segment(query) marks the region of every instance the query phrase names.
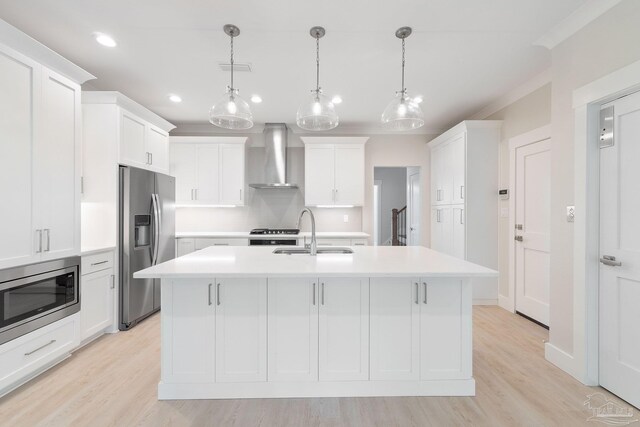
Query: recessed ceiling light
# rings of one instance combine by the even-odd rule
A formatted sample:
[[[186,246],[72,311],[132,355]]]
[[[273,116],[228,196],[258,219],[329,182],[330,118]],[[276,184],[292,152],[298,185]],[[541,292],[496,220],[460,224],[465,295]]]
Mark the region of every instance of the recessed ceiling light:
[[[252,95],[251,100],[254,103],[260,103],[262,102],[262,98],[258,95]]]
[[[106,34],[97,32],[93,34],[97,42],[102,45],[108,47],[116,47],[117,45],[116,41],[110,36]]]
[[[169,100],[175,103],[179,103],[182,102],[182,98],[180,96],[176,95],[170,95],[169,98]]]
[[[418,104],[423,102],[423,99],[421,95],[417,95],[419,96],[415,96],[413,99],[415,103],[419,103]]]
[[[337,95],[332,98],[332,103],[334,104],[338,104],[342,103],[342,98],[338,95]]]

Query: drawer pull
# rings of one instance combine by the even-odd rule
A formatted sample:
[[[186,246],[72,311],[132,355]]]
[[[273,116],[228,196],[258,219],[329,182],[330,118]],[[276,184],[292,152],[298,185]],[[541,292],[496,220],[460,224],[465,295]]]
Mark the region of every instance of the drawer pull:
[[[98,262],[94,263],[91,263],[91,266],[95,266],[107,263],[108,261],[109,260],[105,260],[103,261]]]
[[[29,352],[23,354],[26,356],[32,355],[33,354],[56,342],[56,340],[55,339]]]

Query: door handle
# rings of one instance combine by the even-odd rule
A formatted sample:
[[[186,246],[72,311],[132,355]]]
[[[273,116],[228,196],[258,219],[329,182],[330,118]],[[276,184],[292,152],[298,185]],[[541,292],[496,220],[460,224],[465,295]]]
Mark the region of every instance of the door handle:
[[[42,251],[42,231],[41,229],[37,229],[36,232],[38,244],[38,248],[36,251],[36,253],[41,253]]]
[[[220,283],[217,283],[216,288],[216,304],[219,306],[221,304],[220,291]]]
[[[212,283],[209,283],[208,286],[208,305],[211,306],[212,304],[211,294],[212,288]]]
[[[50,250],[50,229],[45,229],[43,230],[46,235],[46,249],[44,249],[44,252],[49,252]]]
[[[159,248],[160,226],[160,214],[159,209],[158,194],[152,194],[152,203],[154,219],[154,245],[152,259],[152,265],[156,265],[157,263]]]
[[[523,236],[516,236],[515,235],[514,240],[519,242],[523,242]]]
[[[424,292],[424,296],[423,303],[426,304],[427,304],[427,283],[425,282],[423,282]]]
[[[419,285],[417,281],[415,284],[415,304],[419,304]]]
[[[616,261],[616,257],[615,256],[603,255],[601,259],[600,257],[600,262],[605,265],[610,266],[620,266],[622,265],[621,261]]]
[[[325,284],[323,283],[321,283],[321,304],[324,305],[325,305]]]
[[[312,289],[312,302],[315,307],[316,303],[316,284],[314,281]]]

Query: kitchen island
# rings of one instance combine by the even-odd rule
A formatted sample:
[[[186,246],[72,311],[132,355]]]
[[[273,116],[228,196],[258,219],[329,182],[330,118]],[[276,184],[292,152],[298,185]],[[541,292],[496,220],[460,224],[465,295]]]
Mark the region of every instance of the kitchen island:
[[[210,247],[135,273],[134,278],[162,278],[161,325],[161,379],[158,389],[158,399],[193,399],[346,396],[459,396],[476,394],[472,372],[472,287],[474,278],[496,276],[498,272],[422,247],[383,247],[354,247],[352,254],[285,255],[273,253],[274,247]]]

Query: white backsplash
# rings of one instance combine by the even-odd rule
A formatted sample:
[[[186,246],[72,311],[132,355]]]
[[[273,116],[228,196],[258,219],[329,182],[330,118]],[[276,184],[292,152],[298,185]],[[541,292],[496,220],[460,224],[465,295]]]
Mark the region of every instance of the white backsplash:
[[[248,147],[246,154],[246,202],[244,207],[226,208],[178,208],[176,214],[176,231],[181,232],[204,231],[247,231],[253,228],[269,227],[274,228],[295,228],[298,213],[304,206],[304,147],[289,147],[288,152],[288,181],[299,185],[299,189],[255,189],[248,187],[249,183],[263,183],[264,159],[264,147]],[[318,231],[362,231],[362,207],[354,208],[312,208],[315,216]],[[309,220],[305,218],[301,227],[304,231],[310,229]],[[344,222],[344,215],[348,215],[348,222]]]

